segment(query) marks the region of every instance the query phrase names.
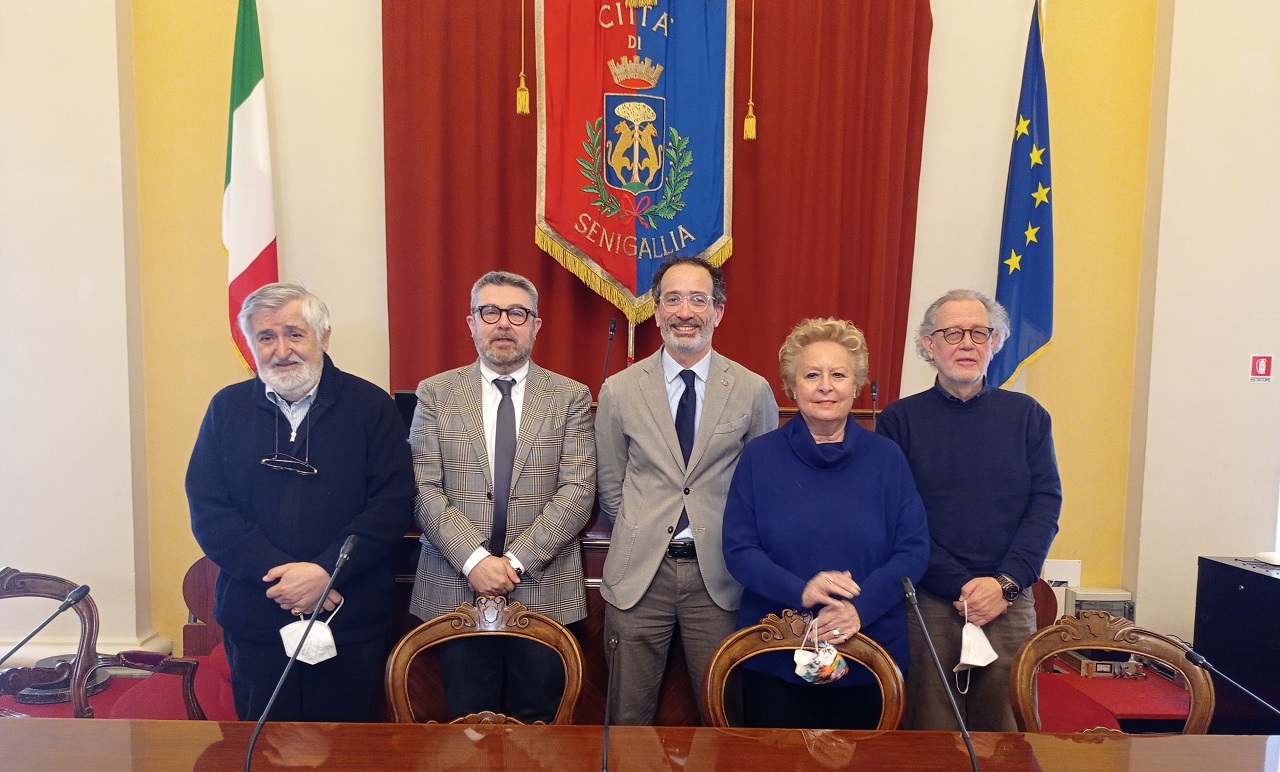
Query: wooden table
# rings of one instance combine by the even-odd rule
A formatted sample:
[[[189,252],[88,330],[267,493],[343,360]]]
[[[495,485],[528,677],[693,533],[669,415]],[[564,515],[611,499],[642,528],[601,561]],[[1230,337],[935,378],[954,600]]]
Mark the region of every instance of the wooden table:
[[[601,726],[436,726],[401,724],[267,724],[255,752],[253,769],[396,770],[599,770]],[[962,741],[956,734],[928,732],[838,732],[798,730],[749,730],[676,727],[617,727],[611,730],[611,768],[623,772],[638,770],[815,770],[834,769],[967,770],[969,766]],[[0,769],[39,772],[142,770],[240,770],[252,724],[235,722],[121,721],[90,719],[1,719],[0,724]],[[1040,770],[1264,770],[1267,736],[1206,736],[1129,737],[1121,735],[978,734],[973,735],[984,772]]]

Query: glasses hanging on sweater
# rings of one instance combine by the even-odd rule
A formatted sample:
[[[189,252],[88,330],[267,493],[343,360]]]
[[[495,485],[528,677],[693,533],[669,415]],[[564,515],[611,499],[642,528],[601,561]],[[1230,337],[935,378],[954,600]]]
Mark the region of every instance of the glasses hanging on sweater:
[[[300,459],[279,450],[279,425],[280,409],[275,407],[275,453],[261,460],[261,464],[271,469],[293,472],[300,475],[309,476],[318,474],[318,470],[309,463],[310,421],[310,410],[305,418],[307,425],[306,433],[304,458]]]

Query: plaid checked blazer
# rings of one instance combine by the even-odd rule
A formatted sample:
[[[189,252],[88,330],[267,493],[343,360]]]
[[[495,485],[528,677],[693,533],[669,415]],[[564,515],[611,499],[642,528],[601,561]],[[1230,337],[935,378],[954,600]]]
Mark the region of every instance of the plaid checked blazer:
[[[589,518],[595,492],[595,455],[589,391],[584,385],[530,364],[521,411],[508,513],[507,550],[519,560],[526,571],[509,598],[565,624],[586,617],[583,571],[577,537]],[[417,390],[418,404],[409,434],[417,485],[414,516],[423,533],[411,610],[418,618],[431,619],[477,597],[460,570],[476,549],[487,545],[493,518],[492,477],[484,435],[480,373],[478,362],[423,380]]]

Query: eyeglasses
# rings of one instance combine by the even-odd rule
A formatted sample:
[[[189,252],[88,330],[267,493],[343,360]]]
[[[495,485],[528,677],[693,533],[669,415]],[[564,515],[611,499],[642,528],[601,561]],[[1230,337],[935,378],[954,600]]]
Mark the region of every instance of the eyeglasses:
[[[686,295],[675,292],[671,292],[661,296],[660,301],[663,307],[670,311],[678,310],[686,301],[694,311],[702,311],[707,309],[712,302],[710,296],[704,293],[697,292]]]
[[[533,311],[522,306],[512,306],[506,309],[491,304],[482,306],[473,309],[473,313],[479,316],[482,321],[489,324],[497,324],[505,312],[510,325],[518,326],[524,325],[530,317],[536,316]]]
[[[305,445],[305,458],[300,460],[279,450],[279,423],[280,409],[276,405],[275,412],[275,434],[276,448],[274,453],[259,462],[270,469],[293,472],[300,475],[309,476],[318,474],[318,470],[313,466],[309,464],[309,447],[310,433],[309,429],[310,413],[309,411],[306,418],[307,425]]]
[[[944,341],[950,344],[960,344],[967,333],[974,344],[979,345],[985,343],[993,335],[994,327],[977,327],[968,329],[956,327],[934,330],[931,335],[941,333]]]

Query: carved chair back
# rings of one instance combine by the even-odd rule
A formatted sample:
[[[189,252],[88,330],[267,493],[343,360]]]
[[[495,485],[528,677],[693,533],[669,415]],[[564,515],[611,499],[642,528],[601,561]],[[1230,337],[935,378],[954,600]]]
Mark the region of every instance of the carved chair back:
[[[703,687],[704,703],[711,726],[730,727],[725,706],[725,692],[731,670],[746,659],[766,652],[795,650],[802,647],[809,616],[786,608],[780,617],[771,613],[755,625],[740,630],[725,638],[712,656],[707,667]],[[904,710],[904,684],[900,669],[889,653],[875,641],[860,633],[836,647],[845,657],[866,667],[872,672],[880,688],[882,699],[881,714],[877,730],[898,729]]]
[[[414,709],[410,684],[410,668],[415,658],[425,651],[443,642],[470,637],[494,635],[513,636],[546,645],[556,651],[564,667],[565,681],[563,694],[553,724],[568,724],[572,722],[583,680],[583,656],[578,642],[565,627],[549,617],[533,612],[519,602],[509,602],[503,597],[480,596],[475,604],[463,603],[453,611],[423,623],[405,635],[396,646],[388,659],[385,676],[386,698],[395,721],[405,723],[421,723]],[[514,718],[488,711],[455,719],[452,723],[521,723]]]

